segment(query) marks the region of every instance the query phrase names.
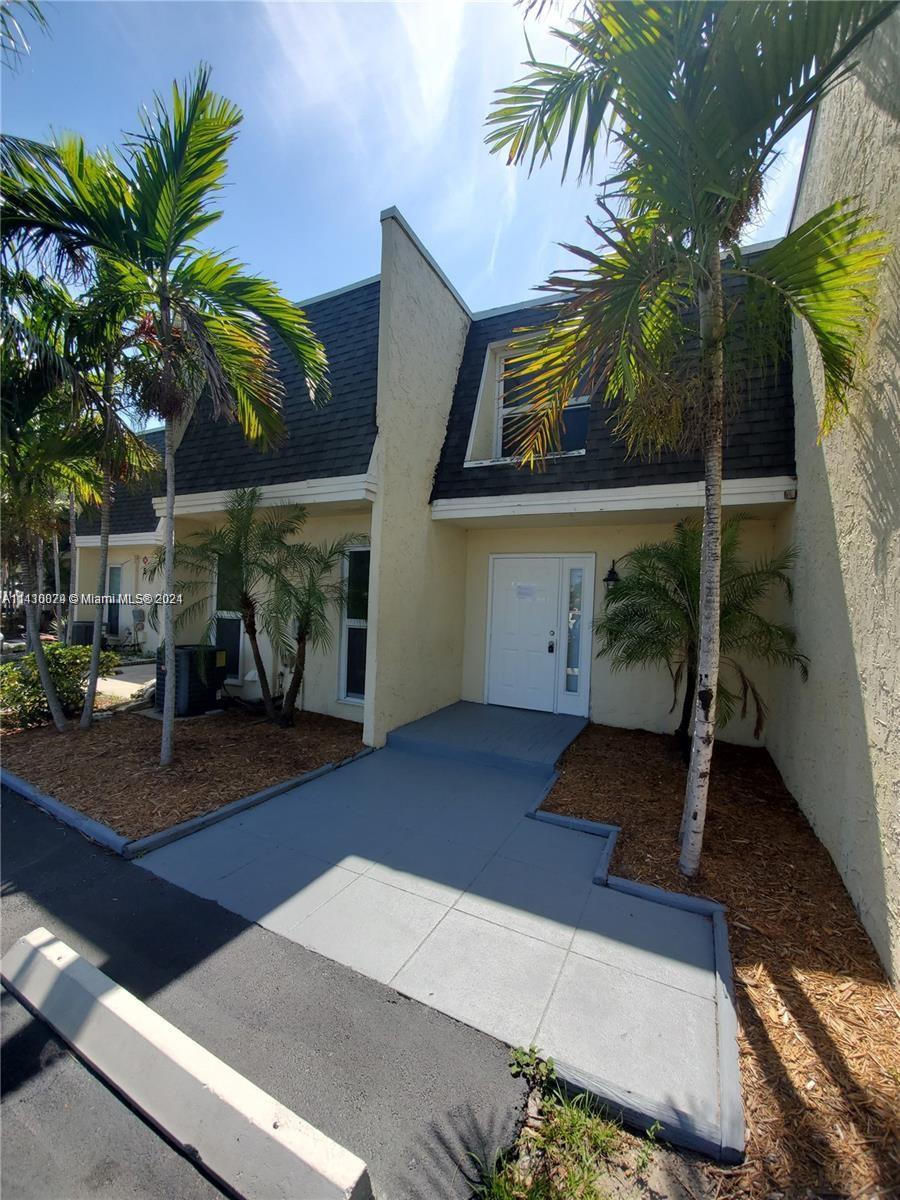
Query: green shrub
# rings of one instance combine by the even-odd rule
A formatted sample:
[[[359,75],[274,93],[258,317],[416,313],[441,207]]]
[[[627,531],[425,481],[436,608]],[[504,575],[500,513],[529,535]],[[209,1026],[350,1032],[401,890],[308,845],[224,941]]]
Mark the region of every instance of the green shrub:
[[[20,727],[42,724],[49,719],[49,710],[38,673],[34,654],[26,654],[18,661],[0,665],[0,707],[9,721]],[[83,703],[91,656],[91,646],[65,646],[59,643],[51,643],[44,647],[51,676],[66,716],[73,716],[79,711]],[[111,673],[119,664],[118,655],[110,651],[102,651],[100,661],[100,676]]]

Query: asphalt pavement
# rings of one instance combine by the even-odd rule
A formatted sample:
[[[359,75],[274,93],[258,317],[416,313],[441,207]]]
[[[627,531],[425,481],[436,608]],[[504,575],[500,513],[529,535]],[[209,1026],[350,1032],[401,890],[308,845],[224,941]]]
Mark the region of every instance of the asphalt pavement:
[[[2,793],[3,948],[41,924],[213,1053],[367,1162],[377,1200],[454,1200],[471,1196],[476,1161],[489,1161],[513,1140],[524,1101],[525,1085],[509,1076],[507,1048],[496,1040],[101,850],[15,796]],[[132,1200],[191,1200],[219,1195],[218,1190],[59,1044],[48,1028],[3,996],[3,1200]]]

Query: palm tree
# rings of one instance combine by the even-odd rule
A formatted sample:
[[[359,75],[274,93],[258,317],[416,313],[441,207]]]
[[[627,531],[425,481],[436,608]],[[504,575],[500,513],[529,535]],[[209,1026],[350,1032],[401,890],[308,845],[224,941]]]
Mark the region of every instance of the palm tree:
[[[332,608],[340,609],[346,601],[346,584],[338,573],[348,551],[366,540],[360,535],[350,534],[327,543],[304,546],[299,578],[274,598],[280,613],[279,626],[281,632],[287,627],[293,627],[293,646],[285,658],[292,659],[291,677],[282,699],[281,720],[285,725],[293,723],[295,705],[304,677],[308,649],[329,649],[333,643]]]
[[[122,385],[122,378],[127,370],[130,352],[141,348],[151,335],[147,320],[131,317],[129,296],[120,294],[110,280],[101,254],[96,261],[97,281],[74,305],[67,326],[67,348],[79,369],[97,376],[98,412],[104,431],[104,438],[99,457],[103,478],[100,507],[97,597],[106,594],[111,511],[114,489],[153,472],[160,462],[156,451],[131,430],[126,420],[128,406],[127,391]],[[92,723],[101,662],[103,602],[98,598],[95,610],[91,656],[80,723],[81,730],[89,729]]]
[[[261,493],[259,488],[247,488],[234,490],[227,500],[224,522],[217,528],[200,531],[175,544],[176,569],[187,573],[176,585],[176,590],[193,597],[178,615],[177,624],[187,624],[204,615],[203,642],[211,641],[215,633],[215,608],[226,608],[238,613],[251,646],[265,711],[272,722],[278,717],[258,639],[261,629],[275,646],[284,648],[284,598],[305,560],[304,546],[289,540],[298,535],[306,519],[306,509],[297,505],[279,505],[269,508],[260,508]],[[215,594],[221,602],[211,603]],[[150,573],[160,570],[158,563]]]
[[[53,722],[61,732],[67,727],[40,641],[40,605],[28,597],[41,590],[43,539],[53,535],[58,515],[58,497],[67,491],[87,502],[97,498],[98,478],[96,455],[101,443],[101,429],[89,404],[73,403],[73,397],[88,398],[92,388],[65,352],[60,332],[59,313],[66,293],[51,282],[33,276],[4,262],[0,266],[0,319],[3,388],[0,397],[0,453],[3,492],[2,557],[20,566],[25,600],[26,629]]]
[[[38,0],[1,0],[0,5],[0,57],[6,69],[16,69],[24,55],[30,52],[30,45],[25,31],[24,18],[34,22],[37,28],[47,32],[48,24]]]
[[[141,327],[121,326],[126,317],[120,298],[106,286],[102,272],[95,286],[75,298],[62,286],[49,279],[36,277],[4,265],[3,275],[6,323],[11,334],[10,352],[27,357],[19,363],[27,369],[29,361],[43,363],[42,374],[31,373],[35,404],[59,403],[68,395],[73,427],[93,416],[104,434],[97,448],[98,465],[102,473],[98,595],[105,593],[112,481],[142,475],[153,469],[159,456],[126,425],[114,388],[117,366],[125,352],[140,341]],[[97,601],[92,650],[81,727],[89,729],[99,673],[103,604]],[[53,498],[54,516],[48,527],[52,541],[55,585],[59,593],[58,526],[59,497]],[[38,537],[36,547],[37,591],[43,591],[42,538]],[[70,492],[70,522],[75,498]]]
[[[694,517],[677,523],[672,539],[659,543],[640,545],[617,561],[625,573],[607,592],[604,614],[594,623],[600,654],[609,656],[613,670],[650,666],[665,666],[673,682],[673,711],[684,682],[681,716],[675,735],[684,751],[690,750],[689,732],[696,681],[700,619],[700,579],[702,523]],[[797,556],[793,547],[749,565],[740,559],[740,535],[744,516],[732,516],[722,525],[720,634],[721,664],[729,669],[731,680],[719,679],[716,725],[725,725],[739,709],[743,717],[752,703],[755,718],[754,737],[760,738],[768,711],[763,696],[747,671],[747,659],[798,668],[805,680],[808,673],[808,659],[796,649],[796,635],[790,627],[769,620],[757,610],[774,588],[781,588],[789,600],[792,594],[789,572]]]
[[[209,69],[204,66],[182,86],[173,85],[169,110],[158,96],[152,109],[141,114],[142,131],[128,141],[117,158],[107,153],[89,154],[80,138],[69,136],[48,147],[13,138],[4,138],[2,236],[27,253],[40,256],[51,250],[76,267],[86,253],[101,253],[120,293],[131,295],[131,312],[151,314],[155,341],[145,349],[138,385],[142,406],[165,422],[166,509],[164,591],[174,591],[175,444],[177,426],[189,417],[201,389],[208,391],[214,414],[238,420],[249,439],[264,448],[275,443],[283,432],[279,403],[283,391],[271,352],[271,336],[276,334],[303,374],[311,400],[322,401],[327,395],[325,354],[301,309],[284,298],[271,281],[247,273],[240,262],[198,247],[196,239],[222,215],[211,203],[223,184],[228,154],[242,117],[239,108],[209,90]],[[160,762],[167,766],[173,754],[175,687],[166,689]],[[175,676],[174,616],[170,605],[164,609],[165,668],[169,679]]]
[[[849,198],[820,211],[765,253],[745,259],[737,245],[758,208],[782,138],[808,117],[822,97],[852,70],[851,53],[894,8],[893,3],[760,3],[708,0],[687,4],[609,3],[587,0],[565,30],[554,31],[571,56],[563,66],[532,61],[529,76],[502,91],[489,118],[488,143],[512,163],[543,164],[561,141],[563,174],[576,157],[581,176],[591,176],[597,140],[603,130],[618,153],[617,167],[599,191],[600,220],[588,222],[601,251],[568,247],[587,267],[551,277],[544,289],[553,293],[549,325],[521,338],[511,372],[521,409],[516,427],[522,458],[532,466],[557,444],[567,399],[588,389],[615,408],[615,429],[633,453],[700,445],[705,463],[700,616],[693,742],[685,796],[686,817],[680,869],[689,876],[699,869],[718,697],[722,450],[725,421],[749,362],[770,359],[784,339],[783,308],[810,325],[823,359],[826,399],[821,433],[826,434],[848,409],[857,349],[870,321],[874,283],[886,249],[860,204]],[[741,310],[725,304],[725,280],[739,279],[750,295]]]
[[[26,348],[8,336],[8,326],[3,341],[3,385],[0,426],[0,466],[2,470],[2,557],[6,562],[19,564],[25,598],[26,629],[53,722],[60,732],[66,731],[66,720],[50,673],[40,636],[40,605],[32,598],[37,588],[39,543],[55,525],[58,511],[57,496],[68,489],[86,503],[98,499],[100,482],[96,456],[102,441],[102,430],[93,416],[74,416],[69,398],[47,394],[48,367],[29,354]]]

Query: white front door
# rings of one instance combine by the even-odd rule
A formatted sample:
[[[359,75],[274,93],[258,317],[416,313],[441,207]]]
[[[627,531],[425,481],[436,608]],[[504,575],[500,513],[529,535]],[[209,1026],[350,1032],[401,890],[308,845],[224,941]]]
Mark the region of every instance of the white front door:
[[[492,560],[487,672],[487,703],[580,715],[588,714],[594,565],[592,556],[493,556]]]

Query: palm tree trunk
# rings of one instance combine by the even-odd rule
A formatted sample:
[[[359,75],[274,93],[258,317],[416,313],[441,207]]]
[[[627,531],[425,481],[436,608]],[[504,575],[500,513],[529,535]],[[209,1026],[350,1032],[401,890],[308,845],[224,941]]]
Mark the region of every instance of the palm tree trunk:
[[[96,604],[90,665],[84,703],[80,720],[80,729],[85,730],[90,728],[93,717],[93,711],[98,682],[102,641],[102,629],[103,603],[101,598]],[[105,594],[108,560],[111,495],[111,471],[109,465],[105,464],[103,470],[103,478],[100,523],[100,539],[97,594],[100,598]]]
[[[43,538],[39,536],[35,540],[35,555],[34,590],[39,595],[36,604],[36,621],[33,629],[30,629],[26,617],[26,641],[28,648],[31,652],[36,652],[37,643],[40,638],[40,628],[43,611],[43,600],[39,598],[45,593],[44,566],[43,562],[44,554],[44,545]]]
[[[39,677],[53,722],[58,731],[65,732],[67,728],[66,719],[51,676],[43,645],[39,636],[40,605],[26,599],[24,604],[27,630],[31,644]],[[36,573],[32,567],[30,549],[26,546],[23,556],[22,569],[23,587],[26,597],[36,590]]]
[[[176,663],[174,631],[174,606],[168,602],[163,605],[164,654],[166,683],[164,697],[160,766],[165,767],[171,763],[174,749],[174,734],[176,689],[175,685]],[[174,546],[175,472],[174,417],[168,416],[165,422],[166,515],[165,530],[164,591],[166,600],[174,593]]]
[[[283,723],[287,724],[292,722],[297,698],[305,671],[306,654],[307,646],[305,635],[298,635],[295,659],[289,686],[284,695],[281,715]]]
[[[693,709],[696,699],[696,666],[693,653],[689,652],[686,667],[686,683],[679,726],[676,731],[676,739],[686,762],[689,762],[690,750],[690,722]]]
[[[268,719],[274,722],[277,721],[277,712],[272,698],[267,675],[258,642],[255,614],[252,608],[246,608],[242,615],[245,630],[249,640],[261,691],[264,708]]]
[[[77,527],[75,497],[74,492],[69,492],[69,552],[70,556],[69,587],[70,594],[74,592],[77,575]],[[73,629],[75,610],[75,605],[70,601],[67,609],[66,632],[66,644],[71,646],[73,638]]]
[[[700,591],[700,621],[693,739],[686,790],[682,845],[679,870],[689,877],[695,875],[699,867],[706,815],[709,780],[714,746],[719,660],[722,456],[724,425],[723,293],[718,245],[710,252],[709,279],[700,289],[700,331],[708,367],[708,396],[704,448],[705,479]]]
[[[56,632],[57,640],[64,641],[63,628],[63,609],[60,597],[61,589],[59,536],[58,530],[54,528],[52,536],[52,546],[54,581],[54,589],[56,597],[54,605],[56,624]]]

